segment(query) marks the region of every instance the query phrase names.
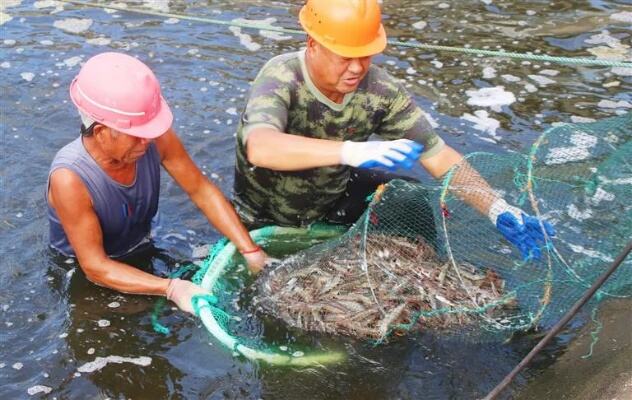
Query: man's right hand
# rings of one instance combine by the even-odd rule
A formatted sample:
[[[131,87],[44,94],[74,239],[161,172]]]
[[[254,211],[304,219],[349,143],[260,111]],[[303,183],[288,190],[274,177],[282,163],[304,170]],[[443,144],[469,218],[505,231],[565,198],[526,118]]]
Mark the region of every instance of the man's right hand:
[[[347,165],[355,167],[364,168],[384,167],[390,170],[395,170],[399,168],[410,169],[419,158],[424,146],[409,139],[400,139],[389,141],[378,141],[360,142],[344,141],[341,152],[341,163]]]
[[[192,301],[193,296],[198,295],[206,295],[210,293],[201,287],[189,281],[176,278],[170,280],[166,293],[167,299],[172,301],[183,311],[194,314],[194,311]]]

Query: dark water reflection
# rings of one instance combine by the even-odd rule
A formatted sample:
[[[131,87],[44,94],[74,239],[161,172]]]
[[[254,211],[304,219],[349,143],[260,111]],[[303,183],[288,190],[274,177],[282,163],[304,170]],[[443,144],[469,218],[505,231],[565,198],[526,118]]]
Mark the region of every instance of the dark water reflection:
[[[298,38],[276,41],[244,30],[260,48],[251,51],[226,27],[119,12],[110,14],[100,10],[68,6],[40,8],[53,2],[5,1],[0,8],[0,19],[13,18],[0,27],[0,95],[0,189],[2,204],[0,223],[2,271],[0,281],[0,399],[26,398],[40,384],[52,391],[35,395],[51,398],[368,399],[473,398],[488,392],[533,345],[535,338],[525,337],[508,344],[473,344],[444,340],[426,333],[377,347],[342,341],[353,362],[342,366],[304,370],[278,369],[257,365],[233,356],[214,341],[198,321],[167,308],[160,319],[172,330],[168,337],[153,332],[150,318],[155,299],[119,294],[90,284],[73,262],[53,257],[46,248],[47,228],[43,198],[48,167],[56,151],[78,134],[78,119],[67,96],[67,86],[79,68],[79,62],[102,50],[128,51],[152,65],[176,117],[175,126],[197,164],[228,194],[232,180],[234,131],[249,85],[262,64],[275,54],[301,48]],[[604,67],[581,67],[485,58],[391,47],[375,60],[405,81],[421,106],[429,112],[445,140],[461,151],[523,150],[549,124],[587,118],[598,119],[630,110],[632,81],[627,72]],[[539,52],[563,56],[591,56],[597,46],[630,58],[630,25],[610,18],[613,13],[632,12],[628,1],[477,1],[457,2],[384,0],[386,31],[395,39],[484,48]],[[160,250],[136,259],[134,264],[162,272],[191,261],[192,249],[215,241],[219,237],[168,176],[163,176],[160,223],[154,229],[155,244]],[[276,18],[275,26],[295,27],[300,2],[226,1],[131,1],[127,4],[226,20]],[[484,108],[467,105],[467,90],[500,86],[516,95],[517,101],[499,112],[485,109],[501,126],[495,133],[479,131],[461,117]],[[132,363],[112,364],[94,372],[80,373],[77,369],[96,358],[116,355],[136,360],[150,356],[151,364],[145,368]],[[68,18],[93,20],[88,29],[74,34],[53,25]],[[570,338],[570,333],[538,360],[537,369],[544,369]],[[529,75],[546,76],[555,82],[541,85]],[[615,107],[599,105],[603,99],[620,104]]]

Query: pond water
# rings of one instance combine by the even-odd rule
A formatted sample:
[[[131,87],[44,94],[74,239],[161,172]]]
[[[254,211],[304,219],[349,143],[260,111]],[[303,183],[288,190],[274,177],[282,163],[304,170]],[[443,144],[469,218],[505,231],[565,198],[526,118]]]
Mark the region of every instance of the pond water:
[[[418,334],[376,347],[340,340],[340,344],[355,360],[343,366],[297,370],[271,368],[236,358],[212,339],[197,319],[168,309],[162,320],[172,331],[166,336],[152,331],[151,318],[155,298],[122,295],[89,283],[73,261],[54,256],[47,248],[48,232],[44,196],[48,168],[57,150],[77,136],[80,123],[68,95],[68,86],[84,61],[98,52],[116,50],[136,55],[154,69],[175,117],[174,127],[197,164],[226,193],[230,193],[234,160],[234,133],[252,78],[271,56],[301,48],[302,38],[150,15],[75,6],[51,0],[37,1],[4,0],[0,5],[0,147],[0,182],[1,186],[0,243],[0,398],[13,399],[30,397],[65,398],[355,399],[474,398],[484,395],[511,370],[536,342],[534,337],[519,338],[510,344],[475,344],[446,340],[430,334]],[[522,151],[546,128],[557,122],[582,122],[632,111],[632,70],[623,68],[571,66],[540,62],[488,58],[391,46],[374,60],[403,81],[430,116],[439,134],[459,151]],[[594,56],[632,61],[632,6],[629,1],[518,1],[514,0],[446,1],[383,0],[384,23],[390,38],[448,45],[567,56]],[[220,238],[167,174],[162,175],[160,219],[152,232],[158,249],[131,262],[163,274],[200,256],[200,248]],[[118,5],[230,21],[245,19],[295,29],[301,1],[185,1],[145,0],[114,3]],[[586,319],[583,315],[513,387],[517,392],[548,366]],[[99,357],[107,358],[103,364],[89,364]]]

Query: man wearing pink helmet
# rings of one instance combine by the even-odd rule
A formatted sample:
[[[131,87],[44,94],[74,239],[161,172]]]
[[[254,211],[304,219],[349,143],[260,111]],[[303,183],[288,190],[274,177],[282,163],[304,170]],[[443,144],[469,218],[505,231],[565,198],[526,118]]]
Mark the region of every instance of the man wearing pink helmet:
[[[158,80],[150,69],[136,58],[120,53],[107,52],[97,55],[88,60],[71,84],[70,95],[79,112],[82,122],[81,135],[58,152],[50,168],[47,197],[51,246],[67,256],[76,256],[87,278],[93,282],[122,292],[166,296],[185,311],[192,312],[191,296],[207,292],[187,280],[159,278],[117,260],[148,242],[152,217],[157,213],[161,164],[219,231],[231,240],[241,252],[253,272],[260,270],[266,262],[266,255],[252,240],[231,205],[216,186],[206,179],[192,161],[172,127],[173,116],[161,93]]]

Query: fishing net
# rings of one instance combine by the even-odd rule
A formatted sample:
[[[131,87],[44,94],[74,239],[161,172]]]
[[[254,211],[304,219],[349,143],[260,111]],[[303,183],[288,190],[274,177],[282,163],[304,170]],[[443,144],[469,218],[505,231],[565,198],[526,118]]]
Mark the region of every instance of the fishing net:
[[[307,230],[294,230],[294,240],[303,244],[278,256],[284,257],[279,265],[266,269],[251,287],[255,293],[248,298],[249,312],[299,330],[339,335],[380,342],[394,334],[405,334],[412,330],[430,330],[474,340],[507,337],[517,331],[548,328],[556,322],[609,265],[632,237],[632,140],[632,114],[590,123],[561,125],[545,131],[532,146],[528,154],[470,154],[449,172],[441,184],[434,187],[400,180],[391,181],[373,195],[363,216],[345,234],[312,240]],[[519,252],[500,234],[487,217],[467,204],[483,204],[498,195],[530,214],[551,223],[557,233],[553,236],[545,235],[541,256],[524,261]],[[595,300],[632,295],[632,261],[626,260],[598,293]],[[233,251],[229,256],[214,261],[205,275],[216,274],[204,287],[220,294],[233,266],[239,262]],[[256,238],[269,252],[275,250],[266,244],[276,235],[271,228]]]

